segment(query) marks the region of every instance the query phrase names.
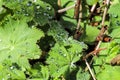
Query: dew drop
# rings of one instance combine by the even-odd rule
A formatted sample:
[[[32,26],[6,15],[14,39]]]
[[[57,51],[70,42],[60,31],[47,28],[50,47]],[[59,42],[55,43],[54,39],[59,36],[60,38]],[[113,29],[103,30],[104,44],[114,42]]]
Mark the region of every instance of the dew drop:
[[[27,4],[27,6],[32,6],[32,2],[30,0]]]
[[[52,19],[53,17],[50,15],[48,15],[48,19]]]
[[[38,0],[33,0],[33,2],[36,2]]]
[[[49,11],[51,11],[53,9],[49,6],[48,6],[45,8]]]
[[[65,54],[62,56],[66,57],[68,55]]]
[[[41,14],[43,12],[36,12],[37,15]]]
[[[23,15],[28,16],[30,15],[27,13]]]
[[[45,16],[47,16],[47,13],[45,12],[42,14]]]
[[[12,70],[16,67],[13,66],[11,66],[10,69]]]
[[[40,9],[41,7],[42,6],[38,5],[37,4],[36,9]]]

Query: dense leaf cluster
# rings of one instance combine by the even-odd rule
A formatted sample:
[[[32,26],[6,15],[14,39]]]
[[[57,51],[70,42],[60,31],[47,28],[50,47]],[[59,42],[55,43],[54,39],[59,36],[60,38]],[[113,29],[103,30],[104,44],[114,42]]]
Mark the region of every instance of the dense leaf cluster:
[[[74,37],[75,32],[78,21],[74,17],[74,9],[71,9],[63,13],[57,13],[57,10],[63,8],[68,7],[75,4],[75,0],[61,0],[62,6],[58,5],[58,0],[0,0],[0,80],[90,80],[92,79],[91,75],[87,69],[85,64],[84,57],[86,55],[90,52],[94,50],[97,42],[96,39],[100,32],[103,12],[106,5],[103,4],[103,0],[81,0],[83,9],[82,10],[82,17],[80,27],[81,25],[81,34],[77,33],[77,41]],[[91,69],[98,80],[119,80],[120,68],[119,66],[112,66],[110,61],[120,53],[120,10],[120,0],[112,0],[111,2],[112,3],[108,8],[108,12],[106,16],[105,24],[108,28],[105,35],[109,36],[113,39],[109,42],[101,42],[100,49],[104,49],[99,52],[98,56],[90,57],[86,58],[89,63],[92,59]],[[91,5],[98,4],[97,7],[99,7],[101,11],[95,13],[91,18],[89,18]],[[118,59],[116,63],[120,63],[120,59]],[[98,26],[93,24],[98,23]]]

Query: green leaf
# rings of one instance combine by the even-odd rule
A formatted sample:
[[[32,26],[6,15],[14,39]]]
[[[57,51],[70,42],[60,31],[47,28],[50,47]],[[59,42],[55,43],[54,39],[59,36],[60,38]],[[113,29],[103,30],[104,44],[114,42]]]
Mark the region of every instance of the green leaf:
[[[43,1],[39,0],[38,0],[35,2],[36,4],[34,8],[35,13],[34,11],[35,15],[34,13],[34,19],[32,20],[36,21],[34,22],[40,25],[41,26],[42,26],[49,22],[49,20],[51,20],[52,19],[54,14],[54,10],[52,6],[49,4]]]
[[[97,79],[100,80],[119,80],[120,76],[119,77],[120,71],[120,67],[118,66],[114,66],[114,67],[109,65],[105,65],[103,71],[102,71],[97,75]]]
[[[97,0],[86,0],[87,4],[89,5],[93,5],[97,3],[99,1]]]
[[[47,66],[43,66],[42,64],[39,63],[34,64],[33,68],[30,70],[30,73],[32,73],[32,74],[30,74],[32,76],[30,77],[31,79],[30,80],[37,80],[38,78],[39,80],[48,80],[49,79],[49,71]],[[31,77],[32,77],[32,78]]]
[[[80,68],[79,71],[78,71],[76,76],[76,80],[89,80],[90,79],[90,75],[89,72],[83,72]]]
[[[33,10],[34,12],[33,8],[34,9],[33,3],[32,2],[27,0],[25,1],[17,0],[19,1],[8,0],[10,1],[4,0],[2,5],[3,5],[8,8],[6,9],[10,11],[8,12],[14,16],[12,17],[19,19],[26,18],[27,21],[31,21],[33,17],[34,13]],[[29,6],[29,4],[30,4],[30,5]]]
[[[113,0],[112,2],[112,6],[113,5],[120,3],[120,0]]]
[[[120,10],[120,3],[115,4],[111,5],[109,10],[108,11],[108,12],[110,16],[110,22],[109,33],[111,33],[114,29],[115,31],[113,32],[116,32],[118,30],[116,29],[120,27],[120,16],[119,12],[120,14],[119,8]],[[118,34],[120,33],[116,33]],[[117,36],[119,35],[115,35]],[[114,35],[114,37],[115,37],[115,36]]]
[[[112,5],[111,5],[109,10],[108,13],[112,15],[115,15],[120,17],[120,13],[119,15],[120,11],[119,12],[120,7],[120,3]]]
[[[9,19],[7,23],[1,26],[0,27],[0,56],[3,58],[0,58],[0,63],[2,63],[6,60],[10,60],[12,64],[13,63],[17,63],[21,68],[30,69],[30,65],[28,61],[28,59],[35,59],[39,58],[41,54],[41,50],[39,49],[38,45],[36,45],[37,40],[41,38],[41,37],[45,35],[43,33],[42,31],[35,28],[29,28],[24,19],[22,20],[16,20],[16,21],[12,19]],[[20,71],[20,75],[22,74]],[[17,69],[16,71],[18,72]]]
[[[70,72],[76,68],[76,65],[74,63],[78,61],[80,59],[81,55],[82,49],[87,47],[84,43],[80,42],[77,41],[72,39],[73,38],[69,38],[68,41],[68,43],[64,45],[59,45],[57,42],[55,45],[50,51],[46,62],[49,64],[50,74],[54,77],[58,77],[65,74],[65,72],[70,71]]]
[[[1,14],[1,9],[3,1],[4,0],[0,0],[0,12]]]
[[[76,26],[77,22],[75,18],[74,20],[74,8],[69,10],[68,10],[63,14],[62,19],[60,19],[62,25],[67,28],[69,29],[73,29],[72,30],[76,28],[77,24]],[[62,7],[68,7],[74,5],[76,3],[74,1],[66,0],[62,0],[61,3]]]
[[[24,72],[16,69],[14,69],[14,70],[10,72],[11,78],[11,79],[15,80],[13,79],[22,80],[26,78]]]
[[[88,43],[95,41],[97,36],[98,36],[98,35],[100,31],[95,27],[89,26],[87,25],[85,30],[87,30],[85,32],[87,33],[82,36],[83,37],[81,41],[83,40],[84,41]],[[85,36],[84,37],[84,35],[85,35]]]
[[[64,29],[57,21],[54,21],[50,23],[50,27],[47,33],[49,33],[47,34],[54,37],[52,38],[56,39],[54,40],[60,44],[64,44],[66,41],[68,37],[68,34]]]
[[[110,36],[117,39],[120,38],[120,31],[119,33],[120,28],[116,28],[118,29],[114,29],[111,33]]]
[[[51,20],[52,19],[54,15],[54,11],[53,7],[49,4],[45,2],[40,0],[34,1],[28,0],[24,1],[18,0],[19,1],[8,0],[10,1],[5,0],[3,3],[3,5],[4,5],[10,9],[12,14],[14,15],[12,16],[18,19],[26,18],[27,21],[31,21],[31,20],[35,22],[35,23],[40,25],[41,26],[42,26],[49,22],[49,20]]]
[[[14,63],[12,64],[10,60],[5,60],[1,65],[2,69],[0,71],[0,76],[1,74],[0,79],[2,80],[3,79],[7,80],[11,79],[24,80],[26,77],[22,69],[21,71],[16,63],[15,65]]]
[[[56,10],[58,10],[57,0],[41,0],[49,4]]]
[[[109,79],[107,80],[111,79],[115,79],[118,80],[119,78],[118,73],[119,75],[119,69],[120,67],[119,66],[115,66],[115,67],[110,65],[111,60],[119,53],[120,49],[119,45],[114,41],[109,42],[111,43],[102,43],[100,47],[101,48],[106,48],[106,49],[99,52],[99,56],[98,57],[94,57],[94,63],[93,64],[96,75],[98,80],[101,80],[106,79],[104,80]]]

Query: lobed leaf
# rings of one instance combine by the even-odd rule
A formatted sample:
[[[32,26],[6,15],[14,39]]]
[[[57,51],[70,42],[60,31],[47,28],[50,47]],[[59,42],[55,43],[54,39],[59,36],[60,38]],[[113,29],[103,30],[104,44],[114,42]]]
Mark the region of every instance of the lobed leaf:
[[[36,43],[37,43],[37,40],[41,38],[41,37],[45,35],[43,33],[42,31],[35,28],[29,28],[24,19],[22,20],[16,20],[16,21],[12,19],[9,19],[7,23],[1,26],[0,27],[0,57],[1,55],[0,61],[2,64],[5,60],[9,60],[10,62],[8,63],[14,63],[19,64],[17,65],[23,69],[30,69],[30,65],[28,61],[28,59],[36,59],[40,57],[41,53],[41,51]]]

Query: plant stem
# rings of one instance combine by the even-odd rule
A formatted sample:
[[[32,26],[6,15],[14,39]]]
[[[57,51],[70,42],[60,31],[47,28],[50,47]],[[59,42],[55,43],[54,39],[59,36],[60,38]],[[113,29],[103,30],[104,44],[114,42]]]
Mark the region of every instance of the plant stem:
[[[89,18],[91,17],[95,9],[97,4],[94,4],[91,9],[90,11]]]
[[[91,69],[89,64],[88,63],[86,59],[85,58],[85,62],[88,68],[91,75],[93,79],[94,80],[96,80],[95,76]]]
[[[104,10],[104,13],[103,13],[102,23],[101,23],[102,28],[101,29],[103,29],[104,28],[104,22],[105,22],[106,14],[107,14],[108,6],[109,6],[110,0],[106,0],[106,6]],[[99,49],[101,42],[103,42],[101,40],[98,43],[95,49],[96,50]],[[103,32],[102,33],[105,34],[106,30]],[[100,31],[100,34],[101,34],[101,31],[104,31],[102,30]],[[97,54],[96,52],[94,54]],[[101,36],[101,35],[98,35]]]
[[[104,24],[107,12],[110,1],[111,0],[106,0],[106,6],[104,10],[102,21],[101,25],[104,26]]]
[[[76,2],[74,10],[74,18],[77,19],[78,22],[79,17],[79,13],[80,9],[81,5],[80,7],[81,1],[82,0],[76,0]]]
[[[91,9],[91,11],[90,9],[91,13],[93,13],[95,9],[97,4],[94,4]]]
[[[80,3],[80,10],[78,22],[76,30],[77,28],[77,31],[80,27],[80,25],[82,17],[82,5]]]
[[[62,13],[75,7],[75,3],[74,5],[67,7],[63,9],[58,10],[58,13]]]
[[[76,18],[78,22],[77,24],[76,31],[74,35],[74,39],[77,39],[81,36],[82,32],[82,27],[80,31],[80,25],[82,17],[82,5],[80,0],[76,0],[79,2],[75,3],[80,6],[78,7],[79,6],[75,7],[74,18]]]

